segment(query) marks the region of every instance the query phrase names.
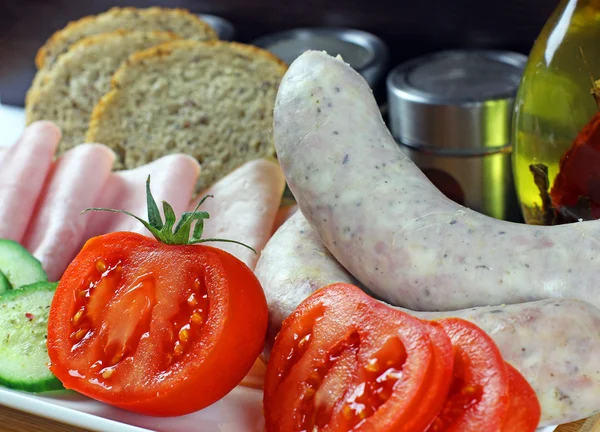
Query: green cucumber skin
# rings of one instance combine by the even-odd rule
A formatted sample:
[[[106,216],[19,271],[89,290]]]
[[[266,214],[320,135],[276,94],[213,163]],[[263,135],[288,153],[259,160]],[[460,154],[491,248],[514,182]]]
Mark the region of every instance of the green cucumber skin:
[[[8,291],[0,296],[0,384],[13,389],[31,392],[39,392],[63,389],[62,383],[48,370],[46,365],[49,361],[46,349],[47,322],[50,305],[57,283],[43,282],[38,282],[17,289]],[[30,318],[25,314],[31,314]]]
[[[47,275],[44,270],[41,263],[20,244],[12,240],[4,239],[0,239],[0,269],[12,287],[12,288],[17,289],[23,286],[38,282],[47,280]]]
[[[4,274],[0,271],[0,295],[5,292],[13,289],[12,286]]]

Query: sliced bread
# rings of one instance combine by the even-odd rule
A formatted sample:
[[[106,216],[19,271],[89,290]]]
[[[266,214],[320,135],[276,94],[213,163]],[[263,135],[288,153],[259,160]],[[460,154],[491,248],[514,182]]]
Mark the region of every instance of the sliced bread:
[[[93,111],[86,139],[90,142],[100,142],[112,148],[118,154],[117,169],[134,168],[169,153],[182,152],[193,156],[203,165],[197,189],[206,187],[246,161],[261,157],[274,156],[272,133],[273,109],[278,86],[288,66],[270,53],[250,45],[219,41],[203,42],[180,40],[160,45],[132,55],[114,75],[110,92],[103,97]]]
[[[174,9],[155,7],[140,9],[130,7],[124,8],[114,7],[101,14],[88,16],[70,23],[64,28],[54,33],[38,51],[35,60],[38,70],[26,95],[26,105],[34,93],[41,89],[47,80],[46,76],[61,54],[65,53],[71,45],[86,37],[120,30],[137,31],[168,31],[178,34],[181,38],[196,40],[213,40],[218,38],[216,32],[204,21],[197,16],[184,9]]]
[[[61,154],[74,146],[84,142],[92,111],[102,96],[110,90],[111,77],[118,68],[131,54],[179,38],[174,33],[166,32],[121,31],[87,37],[74,44],[66,53],[61,56],[45,76],[43,85],[31,92],[26,102],[26,121],[28,125],[37,120],[52,120],[62,129],[62,139],[57,152]]]
[[[35,61],[38,69],[51,66],[61,54],[67,51],[72,44],[85,37],[119,30],[142,31],[167,31],[175,33],[183,38],[203,41],[217,39],[217,34],[208,24],[197,16],[184,9],[177,9],[154,7],[143,9],[128,7],[124,8],[114,7],[101,14],[85,17],[70,23],[64,28],[54,33],[48,41],[38,51]]]

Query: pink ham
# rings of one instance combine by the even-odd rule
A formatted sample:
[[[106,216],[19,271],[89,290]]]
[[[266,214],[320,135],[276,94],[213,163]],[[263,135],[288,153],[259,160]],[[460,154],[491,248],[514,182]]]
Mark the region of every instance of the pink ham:
[[[295,213],[298,209],[298,206],[295,202],[294,204],[290,204],[283,206],[281,206],[278,210],[274,221],[272,231],[273,235],[281,225]]]
[[[38,197],[42,189],[53,160],[56,149],[61,137],[60,131],[52,122],[43,121],[33,123],[25,129],[23,134],[16,144],[7,149],[2,156],[0,164],[0,238],[4,238],[21,241],[33,212]]]
[[[151,176],[151,191],[162,213],[162,200],[166,200],[173,208],[178,217],[187,210],[200,170],[198,162],[194,158],[180,154],[173,154],[161,158],[149,164],[131,170],[116,172],[111,174],[94,206],[99,207],[125,210],[147,220],[147,212],[145,188],[146,177]],[[119,231],[131,231],[151,235],[140,223],[133,218],[125,215],[103,212],[95,212],[91,214],[85,234],[86,239],[102,234]]]
[[[210,212],[210,218],[205,223],[204,238],[221,238],[230,239],[242,242],[252,247],[260,253],[270,237],[273,225],[285,184],[283,174],[278,164],[264,159],[260,159],[246,163],[216,183],[201,195],[212,194],[215,198],[209,198],[200,209]],[[222,249],[232,254],[249,266],[253,270],[259,256],[241,245],[219,242],[210,242],[209,245]],[[190,210],[195,207],[197,200],[192,203]]]
[[[58,280],[70,262],[77,254],[84,241],[83,237],[90,214],[80,215],[84,209],[95,205],[109,177],[115,156],[113,152],[105,146],[92,144],[84,144],[74,148],[58,158],[51,168],[46,184],[35,209],[35,218],[31,221],[22,244],[40,260],[51,281]]]

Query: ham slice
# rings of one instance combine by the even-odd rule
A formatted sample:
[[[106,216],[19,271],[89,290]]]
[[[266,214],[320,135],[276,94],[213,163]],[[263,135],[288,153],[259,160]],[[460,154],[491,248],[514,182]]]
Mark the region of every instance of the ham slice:
[[[149,164],[130,170],[116,172],[110,175],[104,187],[103,192],[96,201],[94,207],[112,208],[128,211],[147,221],[147,210],[145,188],[146,177],[151,176],[151,189],[154,197],[162,213],[162,200],[168,200],[178,217],[187,210],[200,170],[199,164],[194,158],[181,154],[173,154],[161,158]],[[130,216],[105,212],[95,212],[91,214],[85,234],[86,239],[102,234],[119,231],[132,231],[151,236],[143,225]]]
[[[78,252],[84,241],[83,237],[90,214],[80,215],[84,209],[94,206],[110,175],[115,155],[108,147],[94,144],[83,144],[72,149],[56,160],[51,169],[46,184],[35,209],[36,218],[31,221],[22,244],[40,260],[51,281],[58,280],[68,265]]]
[[[281,169],[277,163],[264,159],[258,159],[246,163],[216,183],[200,195],[200,197],[210,194],[215,196],[206,200],[201,209],[209,212],[211,217],[205,223],[204,238],[221,238],[239,241],[252,247],[259,253],[263,249],[271,235],[272,228],[281,199],[285,184],[285,180]],[[225,250],[238,258],[253,270],[259,256],[243,246],[231,243],[217,242],[211,242],[206,244]],[[198,200],[193,201],[190,210],[194,208]]]
[[[278,228],[298,210],[298,205],[295,203],[289,205],[281,206],[278,210],[273,224],[272,233],[273,235],[278,229]]]
[[[34,122],[27,127],[17,143],[6,150],[2,156],[0,164],[0,238],[6,238],[20,242],[31,218],[39,195],[42,189],[53,160],[56,149],[61,137],[60,129],[52,123],[47,121]]]

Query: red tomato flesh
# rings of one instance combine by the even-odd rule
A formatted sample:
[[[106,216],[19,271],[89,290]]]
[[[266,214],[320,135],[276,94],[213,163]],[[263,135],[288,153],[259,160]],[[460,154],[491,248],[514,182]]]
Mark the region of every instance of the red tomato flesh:
[[[407,432],[422,431],[426,430],[445,404],[453,379],[454,355],[453,349],[451,341],[442,326],[436,322],[425,322],[429,328],[429,333],[432,349],[436,358],[430,370],[429,376],[420,389],[421,394],[420,397],[421,401],[412,413],[411,417],[404,422],[397,430],[399,432],[403,431]]]
[[[508,376],[505,364],[498,349],[489,336],[478,327],[467,321],[457,318],[447,318],[438,321],[449,336],[454,348],[454,360],[453,381],[446,402],[441,411],[426,431],[431,432],[478,432],[482,431],[491,432],[501,430],[503,421],[508,410],[509,398],[509,389]]]
[[[501,432],[534,432],[538,427],[541,415],[541,408],[536,393],[524,377],[510,364],[506,363],[508,375],[510,402],[507,415],[505,421],[502,426]]]
[[[285,321],[276,339],[266,371],[264,402],[267,431],[282,431],[289,432],[321,429],[335,431],[398,431],[408,421],[414,422],[415,413],[426,418],[428,424],[442,405],[450,383],[449,375],[452,367],[451,343],[445,333],[411,316],[384,305],[365,294],[359,288],[346,284],[334,284],[322,289],[303,302]],[[440,390],[440,395],[429,395],[427,385]]]
[[[89,240],[67,269],[58,285],[50,310],[48,333],[48,349],[52,372],[69,388],[93,398],[127,410],[155,416],[183,415],[198,410],[217,401],[235,387],[247,373],[262,350],[267,324],[267,305],[261,286],[250,269],[230,254],[212,247],[201,245],[166,245],[136,233],[113,233]]]

